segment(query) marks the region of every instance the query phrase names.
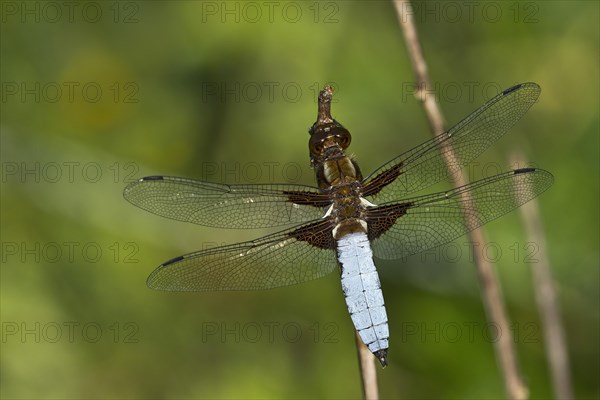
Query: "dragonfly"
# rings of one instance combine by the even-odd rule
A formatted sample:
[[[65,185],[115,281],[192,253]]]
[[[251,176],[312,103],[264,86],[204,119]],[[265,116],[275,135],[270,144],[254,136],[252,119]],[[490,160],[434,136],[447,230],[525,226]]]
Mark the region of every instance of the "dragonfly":
[[[179,256],[163,263],[149,275],[147,285],[153,289],[173,291],[263,290],[297,284],[323,277],[337,270],[340,274],[342,291],[353,324],[361,339],[384,368],[387,364],[390,333],[384,299],[374,259],[400,259],[449,242],[522,205],[548,189],[553,183],[552,173],[538,168],[519,168],[442,192],[420,195],[416,194],[467,165],[506,133],[538,99],[541,89],[536,83],[522,83],[502,91],[447,131],[393,158],[365,178],[354,158],[346,153],[351,141],[350,132],[331,116],[332,86],[327,86],[319,93],[317,120],[309,130],[309,149],[311,166],[315,171],[317,186],[290,184],[223,184],[170,176],[148,176],[131,183],[124,188],[124,198],[139,208],[167,218],[210,227],[241,229],[284,227],[282,231],[254,240],[202,250]]]

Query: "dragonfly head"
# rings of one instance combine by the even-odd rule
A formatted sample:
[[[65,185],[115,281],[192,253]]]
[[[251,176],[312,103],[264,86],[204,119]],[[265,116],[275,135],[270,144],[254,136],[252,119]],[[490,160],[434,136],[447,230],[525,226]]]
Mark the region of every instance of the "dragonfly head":
[[[341,124],[331,117],[331,102],[333,94],[333,87],[327,86],[319,93],[318,106],[318,115],[316,121],[309,130],[310,137],[309,142],[309,148],[311,159],[313,164],[325,155],[325,153],[336,152],[342,153],[350,144],[351,140],[351,136],[348,130],[344,128]]]

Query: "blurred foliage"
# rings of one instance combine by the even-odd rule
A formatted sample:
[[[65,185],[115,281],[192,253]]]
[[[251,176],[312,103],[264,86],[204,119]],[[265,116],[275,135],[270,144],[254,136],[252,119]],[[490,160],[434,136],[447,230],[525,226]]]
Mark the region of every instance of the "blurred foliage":
[[[157,1],[133,2],[1,2],[1,19],[2,292],[1,398],[357,398],[360,391],[352,328],[335,274],[311,283],[264,292],[182,294],[153,292],[143,282],[153,268],[173,256],[219,244],[246,240],[268,232],[209,229],[159,218],[131,206],[120,197],[126,181],[158,173],[234,183],[285,182],[313,184],[307,153],[307,130],[316,116],[316,93],[327,81],[336,83],[334,114],[354,135],[351,148],[365,173],[431,136],[421,107],[412,94],[413,75],[392,4],[384,1],[312,2],[243,2]],[[544,89],[540,101],[509,134],[471,166],[472,178],[510,168],[509,155],[518,150],[526,160],[554,172],[556,184],[539,199],[567,335],[575,393],[580,398],[599,397],[599,230],[598,89],[599,7],[597,2],[426,2],[415,3],[417,25],[447,124],[454,124],[498,91],[518,82],[535,81]],[[504,395],[466,237],[442,249],[395,262],[377,260],[391,324],[390,366],[379,373],[382,398],[498,398]],[[526,238],[517,212],[485,227],[511,316],[522,372],[534,398],[548,398],[552,391],[527,257],[538,250]]]

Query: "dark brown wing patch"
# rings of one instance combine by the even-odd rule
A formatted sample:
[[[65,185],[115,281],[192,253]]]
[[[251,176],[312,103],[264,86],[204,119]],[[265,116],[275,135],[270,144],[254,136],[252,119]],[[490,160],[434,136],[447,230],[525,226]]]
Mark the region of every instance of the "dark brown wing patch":
[[[329,206],[332,202],[332,201],[327,194],[318,194],[309,192],[289,191],[282,192],[288,197],[289,201],[295,204],[303,205],[307,205],[320,208]]]
[[[362,191],[362,196],[364,197],[376,195],[380,191],[386,186],[393,182],[396,178],[402,174],[401,168],[403,167],[403,163],[401,162],[393,166],[389,169],[384,171],[378,175],[372,178],[370,181],[366,182],[364,187]]]
[[[334,250],[336,247],[336,242],[332,233],[334,226],[332,219],[324,219],[324,220],[302,226],[288,233],[288,235],[300,241],[304,241],[318,248],[325,249],[330,249]]]
[[[368,209],[366,218],[368,229],[368,237],[371,241],[376,239],[383,234],[395,224],[397,219],[405,215],[407,211],[413,204],[411,201],[406,203],[400,203],[381,206],[370,209]]]

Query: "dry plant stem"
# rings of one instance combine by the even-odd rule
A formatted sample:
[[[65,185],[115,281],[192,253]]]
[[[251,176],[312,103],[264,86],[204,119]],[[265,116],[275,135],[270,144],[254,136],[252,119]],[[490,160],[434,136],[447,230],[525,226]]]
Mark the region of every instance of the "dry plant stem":
[[[372,353],[363,342],[358,333],[355,330],[355,335],[357,348],[358,358],[362,384],[363,388],[363,398],[369,400],[376,400],[379,398],[378,391],[376,364]]]
[[[555,289],[549,266],[549,262],[546,250],[546,244],[536,199],[521,207],[521,213],[526,229],[528,242],[532,242],[538,245],[538,261],[531,264],[535,289],[536,299],[542,322],[547,356],[551,371],[555,395],[559,399],[573,399],[569,369],[569,362],[565,342],[565,336],[556,299]]]
[[[552,277],[544,232],[537,202],[535,199],[520,208],[521,216],[526,229],[527,242],[536,244],[538,248],[537,262],[531,263],[536,300],[542,322],[546,351],[551,372],[555,396],[559,399],[573,399],[568,354],[566,348],[565,334],[560,316],[560,312],[556,296],[555,285]],[[516,160],[523,157],[512,157]]]
[[[501,289],[491,264],[476,251],[475,261],[483,299],[488,320],[496,326],[500,333],[497,340],[494,344],[497,361],[502,372],[508,397],[512,399],[526,399],[528,395],[528,390],[522,381],[518,371],[517,361],[509,325],[504,306]],[[419,99],[423,102],[429,123],[435,135],[445,132],[443,116],[433,96],[425,96],[427,89],[432,87],[429,80],[426,64],[413,20],[413,11],[410,2],[405,0],[394,0],[395,6],[416,77],[418,87]],[[451,148],[444,146],[443,151],[445,161],[448,166],[457,165],[458,161]],[[484,243],[485,239],[481,230],[477,229],[469,233],[470,241],[474,243]],[[452,175],[455,187],[461,186],[467,183],[464,177],[460,172]],[[468,193],[463,196],[461,200],[467,203],[472,201]]]

